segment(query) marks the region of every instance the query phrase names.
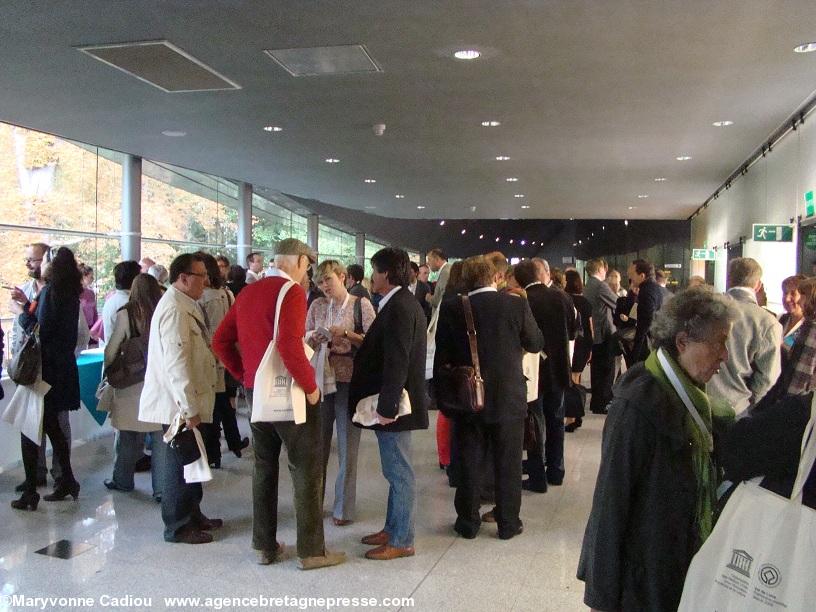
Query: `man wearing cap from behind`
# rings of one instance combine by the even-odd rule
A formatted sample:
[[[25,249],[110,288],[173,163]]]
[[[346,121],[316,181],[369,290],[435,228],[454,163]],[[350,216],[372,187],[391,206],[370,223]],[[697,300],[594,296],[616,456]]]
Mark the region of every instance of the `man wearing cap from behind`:
[[[273,340],[276,303],[280,290],[290,280],[296,283],[285,296],[282,304],[276,341],[278,351],[287,370],[306,393],[307,405],[306,423],[298,425],[293,422],[251,422],[255,460],[253,479],[253,547],[257,552],[259,563],[265,565],[276,561],[283,549],[283,544],[276,542],[279,466],[280,448],[285,444],[294,488],[297,529],[297,551],[300,568],[304,570],[336,565],[345,561],[345,554],[325,550],[322,514],[322,450],[319,405],[320,395],[312,367],[303,350],[303,338],[305,334],[306,296],[301,284],[310,265],[317,261],[316,253],[300,240],[289,238],[276,243],[274,274],[245,287],[215,333],[213,340],[213,350],[231,374],[245,386],[250,404],[256,372],[269,343]]]

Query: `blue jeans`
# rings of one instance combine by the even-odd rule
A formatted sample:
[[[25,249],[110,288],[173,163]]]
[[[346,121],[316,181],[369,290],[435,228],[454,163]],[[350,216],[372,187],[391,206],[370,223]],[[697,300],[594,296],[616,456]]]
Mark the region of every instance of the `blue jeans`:
[[[162,476],[163,486],[161,508],[162,519],[165,525],[164,534],[165,541],[175,542],[180,530],[188,526],[196,527],[198,522],[203,516],[200,509],[200,505],[203,495],[202,483],[187,483],[183,476],[184,465],[178,452],[165,443],[161,437],[156,436],[153,446],[154,461],[156,461],[155,452],[161,447],[159,465]],[[165,431],[169,426],[162,425]]]
[[[142,457],[145,437],[151,435],[140,432],[121,430],[117,430],[115,436],[115,459],[112,480],[120,489],[129,490],[134,489],[134,472],[136,462]],[[155,444],[153,450],[151,464],[151,473],[153,493],[154,497],[161,497],[161,454],[163,450],[161,444]]]
[[[384,530],[389,536],[389,545],[401,548],[414,545],[416,505],[416,488],[415,477],[411,462],[411,431],[396,432],[375,430],[379,446],[383,474],[389,483],[389,490],[387,512]]]
[[[333,517],[337,519],[351,520],[355,518],[358,453],[361,429],[352,424],[348,409],[349,391],[349,383],[337,382],[337,392],[323,396],[321,408],[323,451],[323,475],[325,496],[327,466],[330,458],[333,427],[336,422],[338,458],[339,467],[334,489]]]

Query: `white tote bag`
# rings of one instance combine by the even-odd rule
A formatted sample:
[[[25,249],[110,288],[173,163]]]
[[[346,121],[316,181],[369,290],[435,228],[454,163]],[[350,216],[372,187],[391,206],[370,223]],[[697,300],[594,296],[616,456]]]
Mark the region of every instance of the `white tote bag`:
[[[251,422],[270,422],[293,421],[298,424],[306,423],[306,400],[304,391],[287,371],[276,345],[279,336],[278,331],[281,307],[286,293],[295,283],[289,280],[280,290],[276,306],[273,337],[266,350],[256,373],[253,391]],[[311,359],[314,352],[304,341],[303,346],[307,359]]]
[[[378,421],[376,410],[379,398],[379,394],[363,398],[358,402],[352,420],[352,422],[367,426],[377,425]],[[411,405],[409,396],[406,389],[402,389],[399,402],[397,419],[404,416],[411,414]]]
[[[816,403],[813,403],[810,420],[804,434],[799,469],[790,500],[762,488],[755,482],[742,482],[729,500],[713,531],[693,560],[687,575],[679,610],[690,612],[726,611],[741,612],[784,610],[816,610],[816,581],[812,578],[816,564],[816,511],[802,504],[802,490],[816,459],[816,435],[813,430],[816,419]]]
[[[14,394],[0,415],[0,420],[7,422],[33,442],[39,446],[42,438],[42,434],[44,411],[44,397],[51,388],[50,384],[44,381],[39,375],[37,379],[32,385],[18,385]]]
[[[433,378],[434,361],[436,349],[435,337],[439,315],[440,306],[433,309],[427,332],[426,355],[426,370],[425,379],[428,380]]]
[[[183,475],[186,483],[202,483],[212,480],[212,474],[202,436],[198,427],[192,429],[201,455],[199,459],[183,467]]]
[[[530,353],[524,352],[522,362],[522,370],[526,380],[526,400],[528,403],[536,400],[539,395],[539,374],[541,357],[540,353]]]

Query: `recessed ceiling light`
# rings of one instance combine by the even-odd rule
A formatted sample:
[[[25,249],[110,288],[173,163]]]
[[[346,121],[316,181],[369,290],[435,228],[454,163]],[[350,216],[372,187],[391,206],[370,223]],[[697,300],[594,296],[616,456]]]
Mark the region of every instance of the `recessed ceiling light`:
[[[591,237],[594,237],[594,232],[591,232]]]
[[[514,197],[517,198],[523,198],[526,196],[523,194],[514,194]]]
[[[496,237],[495,242],[499,242],[500,241],[500,237]]]
[[[495,159],[498,161],[506,161],[510,160],[510,157],[508,156],[500,155],[495,157]]]
[[[536,241],[534,241],[530,244],[535,245],[536,245]]]
[[[340,160],[335,158],[326,158],[325,161],[325,163],[334,164],[336,164],[340,162]]]
[[[793,49],[797,53],[807,53],[816,51],[816,42],[805,43],[797,46]]]
[[[630,206],[629,205],[628,210],[632,210],[636,208],[635,206]]]
[[[624,222],[625,226],[628,226],[628,220],[625,220]]]
[[[513,238],[512,240],[511,238],[509,241],[509,244],[513,244],[514,242]]]
[[[524,209],[528,209],[531,207],[528,205],[522,205],[521,208]]]
[[[518,182],[519,179],[516,177],[509,177],[505,179],[507,183],[508,182]]]
[[[486,121],[482,121],[481,124],[484,127],[497,127],[501,125],[502,124],[498,121],[494,120],[490,120]]]
[[[691,156],[683,155],[681,156],[677,156],[676,159],[678,161],[687,161],[692,159],[692,157]]]
[[[605,231],[605,225],[602,225],[602,231]]]
[[[403,194],[395,194],[394,198],[395,197],[397,199],[404,199],[405,197],[405,195]]]
[[[283,131],[283,128],[279,126],[267,126],[263,127],[263,130],[269,132],[279,132]]]
[[[649,195],[647,194],[640,194],[636,197],[638,197],[638,199],[645,199],[649,197]]]
[[[520,244],[523,246],[526,245],[526,240],[521,240]]]
[[[730,126],[734,124],[734,122],[729,120],[722,120],[720,121],[716,121],[712,123],[713,126],[718,127],[725,127]]]
[[[484,235],[482,234],[480,234],[479,237],[480,240],[484,238]]]
[[[465,235],[466,233],[466,229],[462,229],[461,232],[462,235]]]
[[[482,55],[478,50],[472,49],[468,49],[466,50],[459,50],[454,53],[454,57],[458,59],[465,60],[473,60],[478,58]]]
[[[440,226],[444,226],[445,224],[445,220],[441,220],[439,224]]]
[[[580,240],[577,242],[580,244],[582,244],[582,241]]]
[[[376,183],[376,179],[368,178],[364,179],[364,181],[365,183],[370,184]]]
[[[419,210],[424,210],[426,207],[423,205],[417,205],[416,209],[417,208]]]
[[[653,180],[656,182],[666,182],[667,179],[664,177],[658,177]]]
[[[163,133],[162,134],[168,137],[183,137],[187,135],[187,133],[183,131],[175,130],[165,130],[161,132]]]

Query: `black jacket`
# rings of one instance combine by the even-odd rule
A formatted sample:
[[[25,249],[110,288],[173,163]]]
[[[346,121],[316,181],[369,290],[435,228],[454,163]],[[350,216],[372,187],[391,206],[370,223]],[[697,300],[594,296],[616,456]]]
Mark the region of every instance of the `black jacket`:
[[[485,407],[481,415],[484,421],[490,423],[506,420],[523,418],[527,412],[526,393],[526,382],[522,370],[522,350],[537,352],[543,348],[543,339],[526,300],[512,294],[492,292],[477,293],[470,298],[474,319],[481,373],[485,384]],[[438,380],[436,374],[443,365],[472,365],[464,312],[461,297],[455,295],[443,300],[437,325],[434,370],[434,380]]]
[[[79,296],[65,297],[53,293],[50,286],[46,285],[38,295],[36,313],[32,314],[25,312],[20,315],[20,323],[25,331],[31,331],[38,322],[42,356],[42,380],[52,385],[44,399],[44,410],[56,411],[77,410],[80,405],[79,375],[75,355],[77,340],[77,324],[80,306]]]
[[[350,294],[359,298],[365,298],[371,301],[371,295],[367,288],[360,282],[356,282],[349,290]]]
[[[574,305],[570,297],[560,289],[547,287],[541,283],[527,287],[527,296],[532,313],[543,335],[544,341],[544,350],[548,358],[542,361],[539,376],[539,387],[544,393],[556,388],[565,389],[571,385],[571,365],[569,355],[569,340],[575,339],[576,321]]]
[[[425,369],[427,328],[425,316],[416,299],[407,288],[403,287],[393,295],[375,318],[354,358],[354,366],[349,393],[349,414],[353,416],[359,399],[379,393],[378,414],[392,419],[398,412],[399,399],[403,388],[408,391],[412,412],[387,426],[375,425],[367,428],[389,431],[404,431],[428,428],[428,420],[425,387]]]
[[[586,582],[584,604],[600,610],[675,611],[678,607],[686,574],[699,540],[695,517],[697,493],[690,448],[684,429],[685,410],[681,403],[673,401],[667,392],[642,364],[635,364],[616,384],[603,432],[601,459],[592,507],[584,537],[577,577]]]
[[[417,280],[417,285],[414,294],[428,320],[430,319],[431,313],[431,307],[429,302],[425,298],[428,293],[432,293],[430,286],[422,281]]]
[[[638,289],[637,300],[637,317],[636,332],[633,350],[633,358],[635,362],[644,360],[649,356],[648,334],[657,311],[661,308],[663,300],[663,294],[661,286],[657,284],[655,280],[650,278],[643,282]]]

